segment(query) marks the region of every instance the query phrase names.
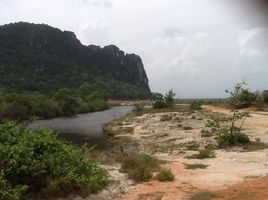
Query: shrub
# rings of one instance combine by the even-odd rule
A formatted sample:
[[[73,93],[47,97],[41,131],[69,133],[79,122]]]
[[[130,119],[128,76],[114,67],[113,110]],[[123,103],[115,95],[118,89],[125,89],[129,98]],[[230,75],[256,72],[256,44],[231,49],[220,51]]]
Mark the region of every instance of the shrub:
[[[174,181],[175,177],[175,176],[171,171],[170,169],[162,169],[156,176],[157,180],[162,182],[169,181]]]
[[[145,154],[136,154],[132,155],[129,155],[122,158],[122,162],[121,171],[127,173],[131,179],[133,179],[136,181],[148,181],[152,176],[152,172],[158,169],[158,167],[161,162],[161,161],[149,155]]]
[[[202,149],[204,150],[200,150],[199,153],[198,155],[197,153],[197,158],[200,159],[210,158],[214,158],[215,156],[215,152],[211,149]]]
[[[87,194],[101,190],[108,184],[108,176],[106,171],[100,167],[98,165],[96,161],[90,157],[86,148],[78,148],[62,140],[56,138],[56,135],[52,132],[45,129],[41,129],[33,131],[21,125],[19,125],[13,122],[7,122],[0,125],[0,169],[3,171],[2,178],[6,178],[6,183],[2,181],[5,186],[4,192],[14,194],[14,196],[22,194],[27,188],[27,193],[41,193],[46,196],[62,194],[66,195],[70,193]],[[17,199],[13,197],[9,199]],[[0,196],[0,199],[5,197]]]
[[[192,101],[190,104],[190,109],[193,110],[202,110],[202,106],[201,108],[202,105],[202,102],[200,101]]]
[[[222,130],[220,135],[218,139],[218,145],[221,147],[226,147],[230,146],[246,144],[250,142],[250,140],[248,136],[244,133],[242,133],[238,130],[237,129],[232,133],[227,130],[223,129],[225,130]]]
[[[173,108],[174,106],[174,99],[175,95],[176,95],[172,89],[170,90],[166,93],[164,97],[165,101],[166,104],[168,108]]]
[[[153,108],[157,109],[170,108],[174,108],[175,104],[174,98],[176,94],[175,94],[173,90],[172,89],[170,90],[165,94],[164,99],[165,100],[161,99],[160,99],[154,102],[156,103],[153,104]]]
[[[268,103],[268,90],[264,90],[262,93],[263,98],[264,102],[264,103]]]
[[[162,109],[167,107],[167,105],[165,101],[161,100],[158,100],[153,103],[153,108],[156,109]]]
[[[141,112],[145,110],[145,109],[144,105],[136,104],[135,103],[135,107],[134,111],[137,112]]]
[[[196,164],[188,164],[186,165],[186,169],[192,169],[190,170],[199,169],[204,169],[208,167],[210,165],[207,165],[195,163]]]
[[[204,150],[199,150],[199,153],[197,154],[195,154],[191,156],[190,156],[186,158],[193,159],[202,159],[211,158],[215,158],[215,154],[214,150],[210,149],[202,149]]]
[[[17,187],[12,187],[10,183],[7,180],[4,175],[3,169],[2,171],[1,169],[0,176],[0,200],[18,200],[22,199],[23,194],[26,192],[27,188],[27,186],[19,185],[15,186]]]
[[[254,103],[257,109],[257,111],[263,111],[264,107],[264,100],[262,95],[258,95]]]

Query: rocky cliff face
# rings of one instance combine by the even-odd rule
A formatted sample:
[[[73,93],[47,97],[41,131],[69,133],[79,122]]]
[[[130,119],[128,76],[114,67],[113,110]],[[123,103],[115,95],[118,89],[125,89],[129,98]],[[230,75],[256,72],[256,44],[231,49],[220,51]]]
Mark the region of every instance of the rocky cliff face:
[[[80,43],[73,32],[65,31],[42,24],[35,24],[20,22],[16,23],[0,26],[0,70],[1,74],[0,81],[0,86],[16,89],[35,91],[43,90],[41,88],[49,87],[52,89],[57,89],[61,87],[78,87],[85,82],[95,84],[105,84],[111,81],[125,83],[145,92],[150,94],[150,89],[148,83],[148,79],[141,59],[138,55],[132,54],[126,54],[117,47],[113,45],[102,48],[93,45],[85,46]]]
[[[131,83],[143,88],[147,90],[150,90],[148,84],[148,79],[141,59],[138,55],[132,54],[126,54],[117,47],[113,45],[109,45],[111,46],[105,46],[103,49],[108,58],[109,56],[110,58],[111,63],[117,63],[119,70],[123,72],[123,76]]]

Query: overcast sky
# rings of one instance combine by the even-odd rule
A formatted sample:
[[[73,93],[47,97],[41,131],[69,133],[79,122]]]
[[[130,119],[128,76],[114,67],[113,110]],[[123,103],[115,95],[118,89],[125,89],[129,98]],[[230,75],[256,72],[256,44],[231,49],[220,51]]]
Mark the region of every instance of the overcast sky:
[[[245,80],[252,90],[268,89],[268,50],[265,36],[268,32],[264,17],[259,12],[253,11],[253,8],[234,4],[235,0],[22,0],[0,0],[0,24],[22,21],[37,23],[44,23],[61,29],[75,32],[79,40],[85,45],[92,44],[103,46],[114,44],[124,51],[130,53],[136,53],[142,57],[149,80],[151,90],[164,93],[172,87],[179,98],[225,97],[224,90],[230,88],[237,82]]]

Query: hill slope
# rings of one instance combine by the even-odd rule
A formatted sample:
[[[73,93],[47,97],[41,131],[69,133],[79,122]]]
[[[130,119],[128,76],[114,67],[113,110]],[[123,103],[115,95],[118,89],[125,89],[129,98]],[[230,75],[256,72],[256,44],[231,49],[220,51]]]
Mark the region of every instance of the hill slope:
[[[113,45],[102,48],[93,45],[87,46],[82,45],[73,32],[65,31],[42,24],[35,24],[20,22],[16,23],[0,26],[0,86],[11,90],[20,91],[37,91],[42,93],[51,94],[60,88],[66,88],[75,89],[86,84],[93,91],[100,91],[105,93],[108,97],[115,98],[144,98],[150,96],[150,89],[148,84],[148,80],[141,58],[134,54],[126,54],[117,47]]]

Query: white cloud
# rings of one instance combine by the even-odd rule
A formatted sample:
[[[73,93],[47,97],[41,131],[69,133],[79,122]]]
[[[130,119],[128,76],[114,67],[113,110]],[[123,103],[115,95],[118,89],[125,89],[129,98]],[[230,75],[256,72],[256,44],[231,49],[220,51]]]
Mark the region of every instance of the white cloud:
[[[109,28],[109,24],[106,22],[98,20],[84,20],[80,25],[77,32],[78,35],[77,36],[81,41],[82,43],[87,45],[91,44],[95,44],[102,45],[106,44],[107,40],[107,32]]]
[[[265,35],[267,35],[267,28],[260,28],[264,25],[254,23],[237,16],[242,10],[233,11],[222,5],[226,0],[164,0],[86,0],[0,0],[0,24],[22,21],[37,23],[45,23],[61,29],[74,31],[83,44],[105,45],[114,44],[126,52],[139,54],[143,60],[152,91],[164,92],[173,87],[180,97],[212,97],[225,95],[224,89],[231,87],[234,83],[244,77],[251,81],[250,86],[256,87],[267,86],[268,63],[267,42]],[[247,27],[260,27],[251,29]]]
[[[267,48],[266,41],[268,33],[268,28],[264,27],[258,27],[248,30],[244,30],[239,32],[238,42],[239,46],[239,55],[244,55],[251,59],[267,54]]]
[[[167,34],[163,37],[158,37],[154,39],[151,48],[155,58],[158,58],[148,65],[151,65],[149,73],[153,73],[155,77],[164,77],[168,78],[168,76],[187,77],[194,77],[198,75],[199,70],[196,64],[199,58],[203,56],[206,53],[208,45],[207,38],[207,33],[197,32],[191,35],[186,36],[178,34],[173,33],[171,34]]]
[[[111,1],[113,0],[83,0],[82,3],[87,4],[98,6],[111,7],[113,2]]]

